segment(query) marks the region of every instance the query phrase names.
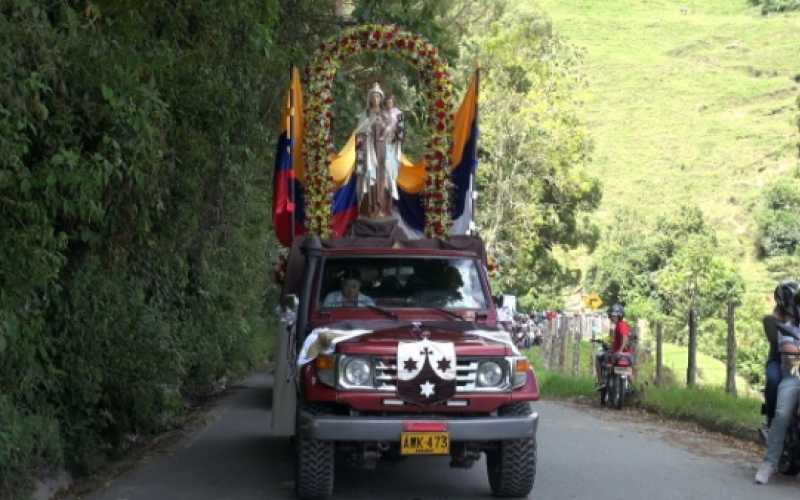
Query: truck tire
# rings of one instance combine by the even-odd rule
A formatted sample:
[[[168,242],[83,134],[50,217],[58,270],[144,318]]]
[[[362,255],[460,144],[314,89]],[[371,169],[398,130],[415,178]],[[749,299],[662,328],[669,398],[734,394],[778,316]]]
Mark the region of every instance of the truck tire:
[[[534,485],[537,461],[537,444],[535,438],[527,439],[503,441],[496,450],[487,451],[487,469],[490,486],[493,495],[499,497],[527,497]],[[501,408],[498,415],[529,415],[531,411],[530,405],[526,403],[515,403]]]
[[[297,496],[302,500],[312,500],[323,499],[332,495],[335,475],[335,452],[334,443],[313,439],[298,427],[296,443],[295,474],[295,487]]]

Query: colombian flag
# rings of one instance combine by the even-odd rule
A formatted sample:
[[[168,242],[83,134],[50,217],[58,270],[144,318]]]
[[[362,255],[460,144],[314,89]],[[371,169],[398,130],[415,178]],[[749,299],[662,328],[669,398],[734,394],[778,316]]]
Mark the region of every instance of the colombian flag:
[[[337,154],[331,156],[329,168],[331,177],[335,186],[331,209],[332,218],[331,225],[333,235],[339,237],[344,236],[351,223],[358,217],[357,175],[355,171],[356,151],[356,137],[354,133],[348,140],[345,147]]]
[[[451,201],[451,217],[454,221],[449,234],[466,234],[472,219],[472,194],[474,177],[477,166],[477,144],[479,135],[478,118],[479,70],[476,70],[471,79],[467,91],[455,116],[450,159],[451,169],[451,181],[454,186]],[[422,198],[426,174],[424,160],[415,164],[404,158],[398,177],[399,198],[398,203],[398,210],[406,225],[420,232],[424,231],[425,219],[425,211]]]
[[[277,237],[283,246],[291,246],[294,236],[305,233],[304,193],[305,170],[302,152],[303,140],[303,99],[299,71],[293,67],[290,86],[286,96],[281,125],[281,133],[278,139],[273,180],[273,194],[272,221]]]
[[[477,156],[477,144],[479,136],[478,113],[479,70],[476,70],[472,77],[466,94],[459,109],[456,113],[452,141],[451,164],[451,181],[454,187],[453,195],[451,199],[451,215],[453,222],[450,234],[466,234],[473,219],[472,202],[473,183],[478,161]]]

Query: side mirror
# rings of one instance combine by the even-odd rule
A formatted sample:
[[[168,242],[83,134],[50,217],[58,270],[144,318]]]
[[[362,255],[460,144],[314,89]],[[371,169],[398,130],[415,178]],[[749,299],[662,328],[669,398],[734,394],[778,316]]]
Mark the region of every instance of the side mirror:
[[[299,301],[295,294],[289,294],[281,297],[279,307],[276,308],[278,316],[281,322],[288,327],[293,326],[297,320],[297,316]]]

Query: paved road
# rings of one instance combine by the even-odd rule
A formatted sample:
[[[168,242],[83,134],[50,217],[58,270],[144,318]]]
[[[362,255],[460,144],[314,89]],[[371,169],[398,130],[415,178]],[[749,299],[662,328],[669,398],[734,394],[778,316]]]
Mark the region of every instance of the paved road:
[[[650,500],[733,499],[796,499],[800,490],[800,480],[780,478],[768,486],[754,486],[755,458],[747,453],[710,440],[704,435],[673,427],[669,428],[618,413],[550,402],[542,402],[535,405],[541,416],[539,431],[539,466],[536,483],[531,498],[608,500],[642,498]],[[291,450],[286,440],[271,438],[268,433],[270,391],[268,375],[257,373],[217,403],[206,426],[175,445],[152,456],[83,499],[94,500],[265,500],[293,498]],[[335,499],[375,499],[420,500],[490,498],[483,460],[467,471],[450,469],[446,458],[429,458],[382,465],[374,472],[347,471],[337,477]],[[624,485],[608,479],[612,475],[626,480]]]

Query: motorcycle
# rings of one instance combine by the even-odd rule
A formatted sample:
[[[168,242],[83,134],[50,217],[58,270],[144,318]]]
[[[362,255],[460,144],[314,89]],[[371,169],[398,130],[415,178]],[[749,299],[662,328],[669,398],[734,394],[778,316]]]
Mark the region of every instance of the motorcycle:
[[[797,476],[800,472],[800,404],[795,410],[794,417],[786,432],[783,449],[777,468],[778,472],[787,476]],[[783,367],[788,370],[791,376],[800,376],[800,354],[783,352],[782,350],[781,354]],[[793,336],[797,339],[800,334],[800,327],[786,324],[782,324],[777,327],[782,334]],[[766,413],[765,407],[762,407],[762,413]]]
[[[795,417],[787,430],[784,441],[784,445],[782,453],[778,463],[777,470],[782,474],[788,476],[797,476],[800,472],[800,414],[796,413]]]
[[[783,449],[777,468],[781,474],[789,476],[797,476],[800,471],[800,405],[795,409],[794,416],[786,432]],[[788,370],[792,376],[800,376],[800,354],[781,352],[783,366],[789,365]]]
[[[592,339],[592,343],[599,343],[601,346],[601,351],[605,354],[603,362],[601,366],[601,375],[602,385],[599,390],[601,406],[610,406],[618,409],[622,409],[625,399],[632,391],[633,365],[633,356],[629,353],[625,353],[611,354],[610,346],[604,340]]]
[[[527,321],[520,318],[515,318],[511,331],[512,337],[517,347],[523,349],[528,349],[532,346],[532,341],[530,333],[530,326]]]

